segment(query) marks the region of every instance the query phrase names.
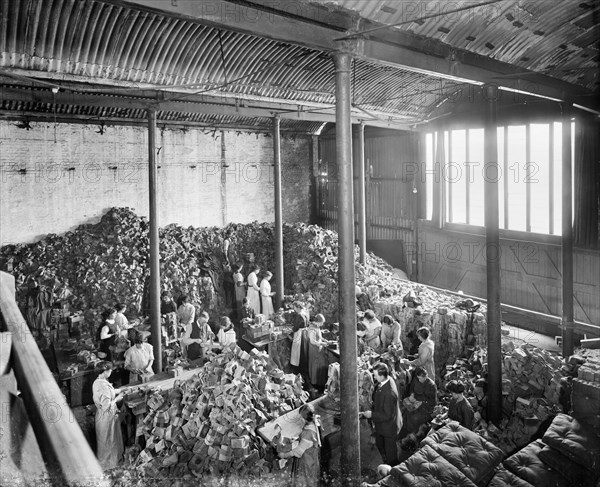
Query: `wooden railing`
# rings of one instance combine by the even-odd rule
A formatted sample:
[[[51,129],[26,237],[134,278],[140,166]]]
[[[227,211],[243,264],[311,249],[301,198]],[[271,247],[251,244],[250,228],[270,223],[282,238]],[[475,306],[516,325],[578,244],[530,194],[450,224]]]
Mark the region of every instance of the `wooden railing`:
[[[14,278],[8,274],[0,271],[0,310],[8,331],[12,334],[12,349],[11,364],[25,408],[52,483],[58,486],[110,486],[98,462],[46,363],[15,301]]]

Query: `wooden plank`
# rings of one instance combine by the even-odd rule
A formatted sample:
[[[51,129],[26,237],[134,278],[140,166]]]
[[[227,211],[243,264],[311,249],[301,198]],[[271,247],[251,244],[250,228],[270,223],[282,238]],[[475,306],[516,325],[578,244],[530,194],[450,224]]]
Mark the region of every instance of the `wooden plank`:
[[[58,485],[81,485],[90,483],[108,487],[109,483],[103,476],[102,469],[77,423],[73,418],[73,414],[68,406],[20,312],[10,288],[10,276],[0,272],[0,309],[8,330],[13,334],[13,366],[19,389],[22,395],[27,412],[48,469]]]
[[[592,339],[583,339],[580,341],[581,345],[583,348],[592,349],[600,349],[600,338],[596,338]]]

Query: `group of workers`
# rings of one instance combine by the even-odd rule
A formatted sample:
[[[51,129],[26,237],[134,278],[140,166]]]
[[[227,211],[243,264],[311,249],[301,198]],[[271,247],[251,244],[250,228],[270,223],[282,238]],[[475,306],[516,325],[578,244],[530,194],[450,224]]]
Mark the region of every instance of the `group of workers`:
[[[238,317],[242,308],[244,298],[247,298],[247,305],[253,310],[256,315],[263,314],[268,320],[275,312],[272,299],[275,294],[271,289],[270,282],[274,275],[269,271],[265,271],[259,284],[260,267],[254,263],[251,268],[246,281],[242,273],[244,264],[240,263],[235,266],[235,271],[233,275],[235,294],[236,308],[238,311]]]
[[[405,362],[412,367],[412,378],[403,398],[398,394],[398,386],[394,378],[394,371],[389,369],[385,363],[379,363],[374,366],[373,375],[376,384],[372,399],[372,410],[361,412],[359,416],[372,420],[375,432],[375,443],[381,455],[384,464],[391,466],[397,465],[399,460],[398,441],[411,433],[416,433],[422,425],[431,421],[437,401],[437,392],[434,358],[435,345],[430,336],[430,330],[426,327],[422,327],[415,331],[420,341],[418,352],[414,358]],[[446,386],[446,391],[450,393],[451,397],[446,418],[457,422],[469,429],[473,428],[474,412],[472,406],[464,396],[465,385],[458,381],[451,381]]]
[[[435,347],[427,327],[416,330],[420,343],[417,354],[405,362],[412,366],[412,379],[404,397],[400,397],[393,370],[383,363],[375,364],[373,375],[376,385],[373,395],[371,410],[361,412],[359,416],[370,420],[374,428],[375,443],[385,464],[393,466],[398,463],[398,440],[404,435],[416,432],[422,424],[430,421],[437,399],[434,358]],[[161,302],[161,314],[175,313],[180,335],[182,355],[191,361],[206,358],[207,352],[224,348],[238,340],[230,317],[221,317],[216,329],[210,327],[208,312],[200,310],[190,302],[188,296],[181,296],[177,307],[168,293],[164,293]],[[290,363],[294,372],[305,373],[312,388],[323,390],[327,381],[329,361],[325,349],[333,343],[323,337],[324,315],[318,314],[311,319],[308,305],[296,300],[287,319],[292,325],[292,341]],[[93,397],[97,408],[96,429],[98,440],[98,457],[102,466],[107,469],[115,465],[122,452],[122,439],[116,418],[116,404],[124,394],[108,382],[113,366],[108,360],[100,364],[101,372],[93,386]],[[299,414],[305,425],[295,448],[280,457],[296,457],[295,476],[302,476],[301,485],[318,485],[318,458],[321,441],[318,425],[312,406],[306,405],[300,409]],[[265,313],[269,318],[273,313],[272,294],[269,282],[273,276],[267,271],[258,286],[259,267],[254,265],[245,283],[242,273],[243,265],[238,265],[234,274],[235,292],[239,320]],[[364,309],[358,313],[357,334],[359,343],[378,352],[397,350],[403,355],[400,324],[388,315],[379,320],[372,309]],[[119,335],[130,335],[130,326],[124,315],[124,306],[118,305],[103,315],[103,324],[99,332],[101,347],[110,361],[110,346]],[[152,346],[147,344],[137,332],[132,337],[133,345],[125,353],[125,369],[134,374],[151,373],[153,360]],[[464,384],[452,382],[445,387],[452,395],[448,417],[471,429],[473,420],[473,409],[464,396]],[[357,291],[357,305],[359,309],[370,304],[366,295]]]

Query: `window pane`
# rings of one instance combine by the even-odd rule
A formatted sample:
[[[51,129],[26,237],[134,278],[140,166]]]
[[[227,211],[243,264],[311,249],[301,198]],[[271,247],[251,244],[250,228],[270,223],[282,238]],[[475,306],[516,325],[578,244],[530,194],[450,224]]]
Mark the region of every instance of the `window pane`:
[[[434,137],[432,133],[427,133],[425,137],[425,179],[426,201],[426,219],[431,221],[433,212],[433,183],[434,177],[433,173],[434,145]]]
[[[515,230],[526,231],[526,188],[525,178],[526,156],[526,127],[524,126],[509,126],[507,131],[508,143],[508,174],[506,174],[508,185],[508,193],[509,229]]]
[[[525,172],[526,182],[529,186],[531,197],[531,231],[537,233],[549,233],[549,186],[550,182],[549,173],[549,124],[530,124],[531,149],[530,160],[525,168]]]
[[[485,205],[484,194],[484,184],[483,169],[484,153],[484,129],[469,129],[469,176],[468,180],[470,195],[469,207],[470,206],[469,224],[483,226],[484,224],[484,209]]]
[[[497,130],[498,163],[499,168],[498,173],[499,214],[499,228],[503,229],[505,228],[504,195],[504,184],[506,176],[504,169],[504,147],[505,127],[498,127]],[[493,173],[489,173],[489,177],[494,177]]]
[[[556,235],[562,235],[562,229],[561,225],[562,219],[562,122],[556,122],[553,124],[554,136],[554,199],[554,224],[553,233]]]
[[[453,130],[451,133],[451,150],[450,159],[447,167],[446,176],[448,184],[452,186],[451,193],[452,205],[452,209],[449,221],[455,223],[467,223],[466,218],[466,186],[467,180],[465,168],[466,154],[466,130]]]

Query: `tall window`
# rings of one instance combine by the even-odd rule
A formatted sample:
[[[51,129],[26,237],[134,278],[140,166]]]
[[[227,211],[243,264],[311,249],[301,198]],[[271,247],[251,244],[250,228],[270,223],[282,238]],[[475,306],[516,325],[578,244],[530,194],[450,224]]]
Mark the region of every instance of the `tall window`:
[[[511,230],[561,235],[562,153],[562,124],[558,122],[500,126],[497,130],[499,178],[499,214],[500,228]],[[470,128],[443,132],[445,147],[445,163],[441,172],[446,191],[446,222],[481,226],[485,224],[484,199],[485,177],[484,158],[484,128]],[[437,163],[436,138],[442,134],[428,133],[425,138],[426,150],[425,156],[427,201],[427,217],[432,218],[433,169]],[[571,160],[574,161],[574,144],[575,122],[572,122],[572,147]]]

